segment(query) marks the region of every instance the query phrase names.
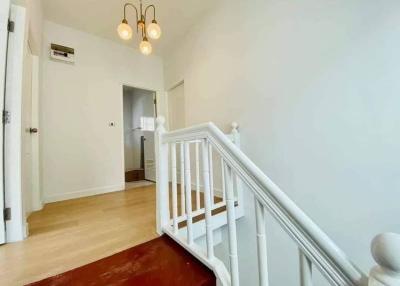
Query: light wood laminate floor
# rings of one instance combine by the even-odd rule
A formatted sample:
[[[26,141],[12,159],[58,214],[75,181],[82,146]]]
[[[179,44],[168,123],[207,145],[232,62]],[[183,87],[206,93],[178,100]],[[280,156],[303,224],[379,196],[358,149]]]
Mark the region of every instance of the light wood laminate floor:
[[[40,211],[31,214],[28,220],[31,235],[24,241],[0,246],[0,285],[21,285],[54,275],[89,263],[157,237],[155,226],[155,185],[151,185],[124,191],[48,204]]]

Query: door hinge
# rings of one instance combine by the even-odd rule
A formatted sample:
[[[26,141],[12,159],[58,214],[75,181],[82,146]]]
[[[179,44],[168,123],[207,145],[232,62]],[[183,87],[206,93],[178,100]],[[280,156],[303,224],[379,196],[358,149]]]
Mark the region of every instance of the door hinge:
[[[9,20],[8,23],[8,31],[10,32],[14,32],[15,24],[15,22],[11,20]]]
[[[157,99],[155,97],[153,101],[154,105],[157,105]]]
[[[4,220],[7,221],[11,220],[11,208],[6,208],[3,210]]]
[[[3,110],[2,119],[3,124],[9,124],[10,122],[10,112],[6,110]]]

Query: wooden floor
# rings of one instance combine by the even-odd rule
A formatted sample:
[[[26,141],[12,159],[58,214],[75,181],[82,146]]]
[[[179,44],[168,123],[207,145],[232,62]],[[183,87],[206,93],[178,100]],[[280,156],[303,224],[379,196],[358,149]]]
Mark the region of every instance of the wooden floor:
[[[165,235],[133,247],[113,255],[56,276],[51,277],[28,285],[31,286],[114,286],[120,285],[145,286],[216,286],[216,277],[212,271],[183,248],[170,237]]]
[[[33,213],[29,218],[30,235],[24,242],[12,243],[0,246],[0,285],[22,285],[64,272],[89,263],[157,237],[155,226],[155,185],[113,193],[48,204],[41,211]]]

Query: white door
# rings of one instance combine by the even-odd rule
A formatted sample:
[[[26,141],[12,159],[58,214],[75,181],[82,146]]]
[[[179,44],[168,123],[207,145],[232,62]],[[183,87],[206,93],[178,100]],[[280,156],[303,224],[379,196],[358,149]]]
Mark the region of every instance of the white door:
[[[183,82],[172,89],[168,93],[168,107],[169,129],[174,130],[183,128],[186,126],[185,117],[185,105],[184,86]]]
[[[23,206],[25,217],[25,221],[30,212],[32,212],[32,198],[33,200],[32,191],[32,136],[37,135],[31,131],[33,131],[32,124],[32,77],[33,59],[31,50],[28,45],[25,55],[24,62],[24,70],[22,90],[22,155],[21,159],[22,167],[21,171],[22,181],[22,190]]]
[[[26,37],[25,32],[26,8],[19,6],[13,4],[10,8],[10,17],[15,23],[13,31],[9,33],[8,44],[6,74],[6,81],[5,110],[10,111],[10,119],[4,126],[4,164],[5,206],[10,209],[11,214],[10,218],[6,223],[6,234],[8,242],[19,241],[25,237],[26,233],[25,210],[23,203],[24,195],[22,187],[23,182],[22,173],[26,171],[23,168],[23,158],[24,131],[24,117],[22,114],[24,93],[27,85],[32,85],[28,82],[25,82],[26,72],[25,64],[31,65],[31,63],[26,57],[28,53],[25,42]]]
[[[6,27],[7,27],[9,11],[10,3],[8,0],[4,1],[0,1],[0,110],[2,111],[4,108],[4,93],[6,65],[6,57],[8,32]],[[3,127],[1,124],[0,131],[0,140],[1,144],[0,149],[0,244],[5,243],[5,226],[4,215],[3,211],[5,207],[4,204],[4,195],[5,195],[3,187],[4,176],[3,169]]]
[[[152,131],[143,131],[143,134],[145,138],[144,145],[144,155],[145,161],[144,159],[145,167],[145,179],[148,180],[156,182],[156,174],[155,157],[154,132]]]
[[[35,55],[32,58],[32,83],[31,110],[31,124],[30,128],[32,128],[31,137],[31,168],[32,180],[31,184],[32,188],[31,192],[32,194],[32,211],[36,211],[42,209],[42,202],[40,190],[39,159],[39,98],[39,57]]]

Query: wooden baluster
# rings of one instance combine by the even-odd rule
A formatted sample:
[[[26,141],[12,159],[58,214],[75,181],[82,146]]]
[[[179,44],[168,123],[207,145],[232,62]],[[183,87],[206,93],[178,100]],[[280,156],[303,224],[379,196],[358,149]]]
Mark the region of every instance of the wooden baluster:
[[[211,204],[210,185],[209,177],[210,179],[209,165],[208,158],[209,160],[208,153],[208,143],[205,138],[202,142],[202,161],[203,173],[204,195],[205,212],[206,228],[207,254],[208,259],[212,259],[214,256],[213,229],[212,222]]]
[[[300,285],[303,286],[312,286],[312,263],[309,259],[303,252],[302,250],[299,250],[299,256],[300,276]]]
[[[198,211],[201,207],[200,202],[200,169],[199,150],[199,142],[196,142],[195,145],[195,153],[196,171],[196,208]]]
[[[239,286],[239,269],[238,265],[237,244],[236,222],[235,209],[235,202],[233,188],[233,178],[232,171],[231,167],[225,164],[226,198],[226,203],[228,224],[229,246],[230,267],[231,281],[232,286]]]
[[[193,237],[192,216],[192,200],[191,191],[192,193],[191,186],[191,175],[190,154],[190,143],[185,143],[184,147],[185,147],[184,157],[185,169],[185,179],[186,183],[185,187],[186,191],[186,207],[187,229],[187,241],[189,245],[194,243],[193,242]]]
[[[222,188],[222,199],[224,203],[226,201],[225,188],[225,176],[224,172],[225,166],[225,162],[223,158],[221,156],[221,166],[222,172],[221,172]]]
[[[254,199],[255,204],[256,224],[257,236],[258,256],[259,278],[259,286],[268,286],[268,273],[267,252],[267,248],[265,224],[266,224],[265,215],[265,209],[263,205],[259,202],[257,198]]]
[[[176,158],[176,143],[172,143],[171,146],[171,157],[172,187],[172,203],[173,223],[173,228],[175,233],[179,232],[178,231],[178,225],[177,218],[178,214],[177,197],[177,176],[176,171],[177,173]]]
[[[181,204],[181,215],[183,216],[185,213],[185,184],[184,159],[184,144],[183,140],[180,144],[180,166],[181,182],[180,186]]]
[[[213,153],[212,146],[209,142],[208,146],[209,150],[208,149],[209,159],[209,163],[210,181],[210,187],[211,203],[211,207],[213,207],[214,203],[214,192],[213,171]]]
[[[169,226],[170,221],[169,208],[169,192],[168,151],[169,151],[168,144],[163,142],[163,134],[166,132],[164,127],[165,119],[162,117],[158,117],[156,121],[157,127],[155,133],[155,144],[156,166],[157,171],[156,174],[156,182],[157,180],[156,189],[156,216],[157,232],[161,235],[163,232],[163,227]]]
[[[370,272],[368,286],[400,286],[400,234],[392,233],[383,233],[375,237],[372,242],[371,247],[372,256],[377,263],[377,265],[372,268]]]

